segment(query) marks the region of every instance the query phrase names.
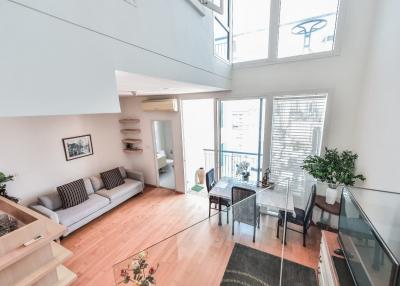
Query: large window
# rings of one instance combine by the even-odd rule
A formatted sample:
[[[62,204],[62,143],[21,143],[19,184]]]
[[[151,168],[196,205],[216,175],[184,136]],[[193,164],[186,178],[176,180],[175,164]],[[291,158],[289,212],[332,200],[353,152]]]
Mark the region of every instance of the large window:
[[[336,28],[339,0],[280,0],[280,15],[278,49],[278,56],[279,58],[329,51],[333,50]]]
[[[275,97],[273,101],[272,127],[271,136],[270,164],[272,180],[277,182],[289,177],[291,189],[297,197],[302,198],[305,191],[304,182],[304,172],[301,168],[304,159],[308,156],[314,154],[320,154],[324,122],[327,97],[326,95],[311,95],[307,96],[295,96]]]
[[[225,0],[224,15],[214,14],[214,43],[215,55],[223,59],[234,63],[245,62],[264,59],[272,62],[278,59],[332,51],[334,50],[339,6],[339,0]]]
[[[269,26],[270,7],[271,5],[270,0],[234,0],[233,5],[233,62],[240,62],[249,61],[268,58]]]
[[[219,13],[214,13],[214,51],[215,55],[224,60],[230,61],[230,22],[231,0],[224,0],[224,15],[217,14]]]

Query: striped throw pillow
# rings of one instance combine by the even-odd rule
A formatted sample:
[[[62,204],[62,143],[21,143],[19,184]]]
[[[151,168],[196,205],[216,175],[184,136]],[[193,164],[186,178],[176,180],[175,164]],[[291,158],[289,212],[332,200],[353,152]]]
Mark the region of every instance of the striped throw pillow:
[[[88,199],[88,195],[86,191],[85,185],[83,179],[81,179],[58,187],[57,186],[57,191],[61,199],[63,209],[69,208],[78,205],[82,203]]]
[[[110,170],[102,173],[100,173],[101,178],[107,190],[110,190],[125,183],[125,182],[118,167],[114,169]]]

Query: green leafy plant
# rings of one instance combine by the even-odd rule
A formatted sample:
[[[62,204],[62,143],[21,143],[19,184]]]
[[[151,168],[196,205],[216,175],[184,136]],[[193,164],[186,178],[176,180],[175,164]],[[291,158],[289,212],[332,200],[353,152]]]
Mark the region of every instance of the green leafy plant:
[[[336,149],[329,149],[325,147],[325,154],[322,156],[315,155],[309,156],[305,159],[302,168],[315,178],[323,182],[328,183],[329,187],[336,189],[340,183],[347,186],[353,186],[356,180],[364,181],[365,177],[361,174],[355,175],[355,163],[358,157],[358,155],[350,151],[346,151],[340,152]]]
[[[7,195],[6,188],[6,183],[10,181],[13,181],[14,177],[13,175],[5,175],[4,173],[0,172],[0,194],[1,196],[5,196]]]

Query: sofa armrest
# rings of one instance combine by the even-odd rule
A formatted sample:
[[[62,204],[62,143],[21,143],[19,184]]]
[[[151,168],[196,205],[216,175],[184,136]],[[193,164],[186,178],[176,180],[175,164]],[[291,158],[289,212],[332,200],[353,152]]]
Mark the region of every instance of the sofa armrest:
[[[134,180],[141,181],[144,187],[144,176],[142,172],[131,170],[126,170],[127,176],[129,178]]]
[[[36,211],[52,220],[57,223],[59,223],[59,219],[58,214],[51,210],[41,205],[31,205],[30,208]]]

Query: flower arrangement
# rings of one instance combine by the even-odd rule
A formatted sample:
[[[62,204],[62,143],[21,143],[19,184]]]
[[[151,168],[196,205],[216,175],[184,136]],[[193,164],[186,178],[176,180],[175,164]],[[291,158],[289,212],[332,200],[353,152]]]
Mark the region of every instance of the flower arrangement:
[[[238,164],[236,164],[236,174],[237,176],[240,175],[242,176],[243,180],[248,180],[249,175],[250,177],[250,172],[248,170],[250,166],[250,163],[246,161],[242,161]]]
[[[156,267],[150,267],[146,260],[147,256],[147,252],[143,252],[139,253],[138,257],[133,260],[130,266],[126,268],[121,270],[120,275],[123,279],[122,283],[127,284],[131,282],[136,286],[148,286],[155,285],[156,281],[154,275],[157,270],[159,265]]]

